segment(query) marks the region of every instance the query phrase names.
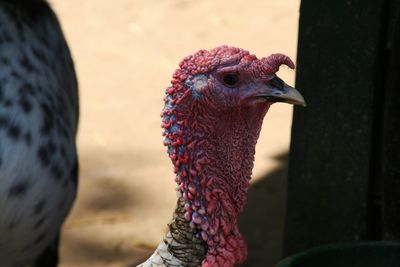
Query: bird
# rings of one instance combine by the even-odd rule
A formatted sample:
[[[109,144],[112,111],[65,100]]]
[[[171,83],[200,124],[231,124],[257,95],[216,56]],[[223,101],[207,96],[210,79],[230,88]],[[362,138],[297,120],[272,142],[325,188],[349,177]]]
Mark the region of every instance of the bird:
[[[58,265],[58,246],[62,224],[70,210],[76,196],[78,177],[78,159],[75,141],[79,114],[77,79],[71,54],[56,14],[45,0],[0,0],[0,267],[53,267]]]
[[[164,142],[173,165],[178,196],[177,205],[165,235],[153,254],[143,263],[136,267],[162,266],[171,267],[232,267],[244,262],[247,255],[247,247],[246,242],[238,227],[238,215],[243,211],[254,162],[255,148],[264,117],[273,103],[280,102],[305,106],[305,100],[298,90],[288,85],[276,74],[282,64],[294,70],[295,64],[288,56],[278,53],[260,59],[244,49],[223,45],[210,50],[201,50],[184,58],[180,63],[178,69],[174,72],[171,84],[166,90],[164,100],[165,104],[161,113]]]

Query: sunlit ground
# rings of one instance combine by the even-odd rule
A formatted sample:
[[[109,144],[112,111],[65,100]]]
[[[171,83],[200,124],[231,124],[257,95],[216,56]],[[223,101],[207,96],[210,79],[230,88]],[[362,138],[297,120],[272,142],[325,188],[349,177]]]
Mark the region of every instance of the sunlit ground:
[[[185,56],[202,48],[211,48],[223,44],[242,47],[261,57],[276,52],[282,52],[295,59],[296,52],[299,0],[264,1],[182,0],[51,0],[59,16],[74,56],[80,83],[81,109],[80,131],[78,140],[81,170],[79,195],[75,207],[64,228],[61,250],[62,266],[133,266],[147,257],[161,239],[175,205],[175,196],[172,167],[163,147],[159,117],[164,92],[179,61]],[[253,182],[246,211],[240,222],[242,230],[248,240],[250,252],[247,266],[271,266],[280,258],[284,204],[287,154],[290,132],[292,107],[276,103],[269,112],[258,144]],[[287,83],[293,84],[294,72],[284,68],[279,73]]]

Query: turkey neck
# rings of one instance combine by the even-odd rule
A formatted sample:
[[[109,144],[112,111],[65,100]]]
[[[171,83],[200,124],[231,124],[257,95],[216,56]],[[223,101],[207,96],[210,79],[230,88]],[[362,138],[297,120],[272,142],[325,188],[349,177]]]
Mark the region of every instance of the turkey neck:
[[[169,226],[174,240],[178,242],[180,251],[185,243],[185,245],[195,258],[203,260],[201,266],[233,266],[244,261],[247,254],[247,247],[243,238],[238,229],[237,220],[238,214],[243,210],[254,161],[255,147],[261,127],[263,118],[268,109],[265,105],[242,107],[232,111],[220,111],[217,115],[210,111],[193,112],[184,122],[183,138],[178,145],[179,157],[172,156],[175,166],[176,178],[181,196],[173,219]],[[170,248],[174,256],[181,260],[179,253]]]
[[[206,242],[199,238],[198,237],[198,230],[190,227],[189,224],[185,218],[185,208],[184,210],[185,201],[182,197],[178,197],[177,206],[172,219],[168,225],[169,231],[164,238],[164,242],[168,245],[168,250],[174,257],[178,259],[183,266],[191,267],[195,267],[200,266],[206,254]]]

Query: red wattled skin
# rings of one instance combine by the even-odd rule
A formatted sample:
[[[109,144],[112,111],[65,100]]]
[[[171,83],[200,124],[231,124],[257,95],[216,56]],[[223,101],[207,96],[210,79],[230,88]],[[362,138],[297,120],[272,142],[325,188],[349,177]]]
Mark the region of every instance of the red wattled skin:
[[[276,54],[260,59],[244,50],[237,48],[222,46],[209,51],[202,50],[184,59],[173,75],[172,86],[166,89],[165,107],[162,113],[165,139],[164,143],[168,148],[168,153],[175,167],[176,180],[185,202],[185,218],[192,229],[196,229],[198,238],[204,240],[207,252],[201,267],[230,267],[241,263],[247,258],[247,245],[238,228],[237,221],[238,215],[243,209],[252,172],[256,144],[262,124],[263,119],[271,104],[265,100],[254,97],[261,86],[273,78],[282,63],[294,69],[294,64],[287,56]],[[227,73],[237,73],[238,80],[234,85],[225,83],[224,78]]]

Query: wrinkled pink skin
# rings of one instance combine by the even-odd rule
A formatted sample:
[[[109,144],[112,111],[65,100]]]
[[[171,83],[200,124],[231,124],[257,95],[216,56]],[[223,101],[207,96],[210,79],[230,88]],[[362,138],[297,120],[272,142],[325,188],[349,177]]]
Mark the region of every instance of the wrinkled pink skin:
[[[282,63],[294,69],[294,63],[286,56],[277,53],[267,58],[258,59],[244,50],[231,47],[224,46],[208,51],[202,50],[184,59],[174,74],[171,87],[166,90],[166,105],[162,114],[165,139],[165,145],[169,147],[169,154],[175,167],[176,180],[186,202],[186,219],[192,228],[199,229],[199,235],[207,244],[208,248],[206,257],[202,263],[202,267],[231,267],[243,262],[247,255],[247,245],[238,228],[237,221],[238,215],[243,209],[252,172],[256,144],[262,124],[263,119],[269,108],[271,103],[254,97],[261,85],[273,78]],[[235,72],[240,73],[240,82],[234,87],[226,86],[222,80],[223,74]]]

